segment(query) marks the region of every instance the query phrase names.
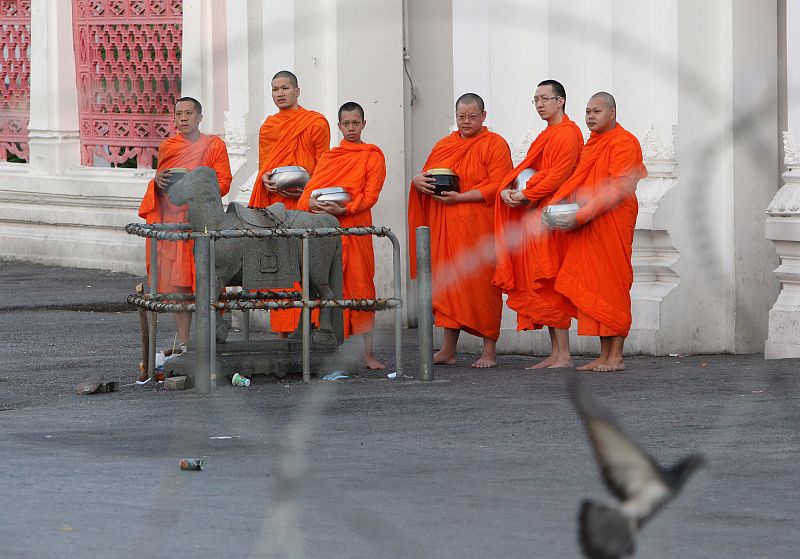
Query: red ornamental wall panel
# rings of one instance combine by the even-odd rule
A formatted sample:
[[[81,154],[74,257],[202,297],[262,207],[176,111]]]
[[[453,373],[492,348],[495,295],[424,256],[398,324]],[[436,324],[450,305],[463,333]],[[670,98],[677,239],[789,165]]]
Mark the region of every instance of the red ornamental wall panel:
[[[24,160],[28,160],[28,127],[30,103],[30,48],[31,0],[0,0],[0,161],[6,161],[9,153]]]
[[[76,75],[78,94],[82,165],[92,165],[96,155],[114,164],[122,164],[135,157],[140,168],[151,168],[160,143],[174,132],[173,106],[181,91],[181,53],[183,0],[73,0],[73,20]]]

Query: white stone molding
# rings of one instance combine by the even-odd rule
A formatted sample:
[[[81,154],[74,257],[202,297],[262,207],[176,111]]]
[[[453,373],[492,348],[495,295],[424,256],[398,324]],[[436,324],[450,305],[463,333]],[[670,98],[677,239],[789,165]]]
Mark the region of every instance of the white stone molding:
[[[224,140],[226,144],[230,162],[232,175],[236,176],[237,172],[244,166],[247,160],[247,153],[249,150],[247,134],[247,113],[240,113],[234,114],[226,110],[224,124]]]
[[[779,267],[773,271],[780,283],[780,291],[775,303],[769,312],[768,335],[764,350],[766,359],[787,358],[800,358],[800,150],[793,142],[789,131],[783,131],[786,171],[781,175],[784,183],[770,202],[766,212],[765,237],[772,241],[780,261]]]
[[[795,146],[788,131],[782,132],[785,156],[784,161],[787,168],[782,177],[784,183],[770,202],[766,212],[768,216],[775,217],[783,216],[788,217],[800,216],[800,148]]]
[[[523,161],[526,156],[531,144],[535,139],[537,134],[533,125],[531,123],[525,133],[519,142],[515,142],[510,144],[512,160],[515,167]]]
[[[783,139],[784,153],[784,162],[787,167],[795,167],[800,166],[800,147],[794,145],[788,131],[783,131],[782,135]]]
[[[650,353],[656,353],[656,334],[661,328],[662,306],[666,297],[679,285],[680,277],[671,269],[681,256],[674,246],[668,231],[656,225],[656,216],[665,195],[677,185],[677,163],[674,158],[677,135],[677,127],[673,125],[671,137],[667,139],[659,138],[652,123],[641,142],[644,160],[649,175],[637,185],[637,196],[639,207],[633,246],[632,261],[634,272],[634,283],[631,290],[632,311],[634,322],[631,329],[641,350]]]

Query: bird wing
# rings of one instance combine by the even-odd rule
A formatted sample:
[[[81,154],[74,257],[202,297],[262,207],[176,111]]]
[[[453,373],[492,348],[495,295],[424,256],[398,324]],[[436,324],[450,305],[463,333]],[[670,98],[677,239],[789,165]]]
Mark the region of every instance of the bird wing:
[[[621,501],[627,501],[638,496],[670,493],[669,489],[663,479],[659,465],[636,444],[618,425],[610,411],[599,405],[589,392],[580,382],[576,375],[567,380],[569,392],[577,411],[584,423],[605,483],[611,492]]]

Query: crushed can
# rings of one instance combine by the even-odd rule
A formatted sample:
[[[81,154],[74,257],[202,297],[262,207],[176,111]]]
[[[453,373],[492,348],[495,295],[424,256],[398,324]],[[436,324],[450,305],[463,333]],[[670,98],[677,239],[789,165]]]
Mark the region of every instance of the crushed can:
[[[251,381],[247,378],[242,376],[238,373],[234,373],[232,377],[231,384],[234,386],[246,387],[250,386]]]
[[[186,471],[202,471],[203,459],[184,458],[180,460],[180,469]]]

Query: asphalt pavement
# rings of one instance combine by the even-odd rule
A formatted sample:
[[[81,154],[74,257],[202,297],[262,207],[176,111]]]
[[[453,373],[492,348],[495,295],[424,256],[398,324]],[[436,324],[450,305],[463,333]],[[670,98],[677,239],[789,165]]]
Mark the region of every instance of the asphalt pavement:
[[[417,381],[416,330],[404,332],[405,378],[388,380],[386,372],[369,372],[352,365],[347,380],[304,384],[299,374],[280,379],[256,376],[249,388],[225,386],[206,396],[133,384],[140,353],[138,316],[124,301],[140,278],[122,274],[0,261],[0,558],[221,558],[399,558],[577,558],[576,514],[582,498],[612,501],[602,484],[582,427],[564,392],[565,371],[527,371],[532,356],[501,355],[496,370],[470,369],[474,355],[459,355],[458,365],[435,367],[435,382]],[[704,452],[710,464],[640,534],[637,558],[794,558],[800,545],[800,406],[800,360],[765,361],[762,355],[696,355],[673,357],[630,356],[626,372],[582,374],[596,398],[612,409],[623,426],[661,463],[672,463],[690,451]],[[94,373],[119,382],[118,392],[86,396],[73,393],[77,382]],[[394,352],[391,332],[380,332],[377,341],[377,355],[390,364]],[[160,346],[170,346],[174,332],[168,318],[160,322]],[[204,458],[203,471],[180,471],[180,458]],[[339,352],[359,353],[358,339]]]

